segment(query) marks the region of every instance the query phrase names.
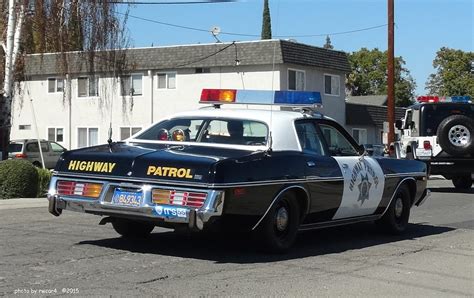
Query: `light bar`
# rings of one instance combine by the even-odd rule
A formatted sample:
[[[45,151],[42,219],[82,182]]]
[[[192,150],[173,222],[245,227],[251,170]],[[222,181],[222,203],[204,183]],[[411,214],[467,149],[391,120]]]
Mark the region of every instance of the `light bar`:
[[[421,103],[441,102],[464,103],[471,103],[471,97],[469,96],[453,96],[447,97],[431,96],[418,96],[417,101]]]
[[[298,91],[278,91],[256,90],[245,90],[223,89],[203,89],[201,96],[200,103],[223,104],[231,103],[236,104],[270,105],[289,106],[304,106],[321,105],[322,101],[320,92]]]

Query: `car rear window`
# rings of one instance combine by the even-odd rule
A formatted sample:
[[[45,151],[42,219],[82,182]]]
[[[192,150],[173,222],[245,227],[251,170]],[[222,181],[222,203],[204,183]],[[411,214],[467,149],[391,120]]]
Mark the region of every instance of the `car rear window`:
[[[22,150],[23,144],[17,143],[12,143],[8,145],[8,152],[21,152]]]
[[[255,146],[267,144],[268,134],[268,129],[267,125],[259,121],[235,119],[184,118],[176,118],[161,122],[153,126],[142,133],[135,137],[136,139],[170,141],[182,141],[202,143],[211,143],[230,144]]]

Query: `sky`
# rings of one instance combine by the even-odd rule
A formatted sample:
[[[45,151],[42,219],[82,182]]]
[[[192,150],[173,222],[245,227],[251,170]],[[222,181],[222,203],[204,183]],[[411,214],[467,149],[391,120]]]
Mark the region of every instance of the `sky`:
[[[387,50],[387,0],[269,0],[272,24],[272,33],[274,37],[279,36],[283,39],[294,39],[299,42],[323,47],[328,33],[335,50],[350,52],[356,51],[363,47]],[[243,0],[235,2],[185,5],[135,5],[130,8],[128,26],[132,47],[161,46],[217,42],[210,33],[163,25],[135,18],[136,17],[182,26],[208,30],[215,26],[220,27],[222,33],[217,36],[223,42],[255,40],[260,37],[262,22],[263,0]],[[395,0],[395,55],[403,57],[410,72],[417,84],[416,95],[426,95],[424,88],[429,75],[434,72],[432,62],[441,46],[474,52],[474,0]],[[346,34],[331,34],[378,26],[382,27]],[[229,35],[224,33],[236,33],[256,36]],[[310,37],[301,37],[301,35],[314,35]],[[159,0],[165,2],[169,0]]]

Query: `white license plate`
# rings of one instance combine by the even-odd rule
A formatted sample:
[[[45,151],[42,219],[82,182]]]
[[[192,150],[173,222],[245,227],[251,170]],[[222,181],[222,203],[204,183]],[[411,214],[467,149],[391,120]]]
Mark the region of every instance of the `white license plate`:
[[[420,149],[416,149],[416,156],[419,157],[431,157],[432,153],[432,151],[430,150]]]

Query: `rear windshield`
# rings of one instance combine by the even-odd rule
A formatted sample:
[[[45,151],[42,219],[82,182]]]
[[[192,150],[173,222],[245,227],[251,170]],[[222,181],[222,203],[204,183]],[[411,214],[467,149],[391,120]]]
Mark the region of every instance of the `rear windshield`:
[[[420,127],[421,131],[421,136],[429,136],[436,135],[439,123],[451,115],[464,115],[470,118],[474,118],[474,104],[436,104],[434,105],[426,105],[422,107],[422,111]]]
[[[194,118],[176,118],[161,122],[153,126],[142,133],[135,137],[136,139],[170,141],[181,141],[203,143],[213,143],[243,145],[267,145],[268,129],[266,124],[257,121],[236,119],[224,119]]]
[[[13,152],[21,152],[22,150],[22,146],[24,145],[17,143],[12,143],[8,145],[8,152],[12,153]]]

